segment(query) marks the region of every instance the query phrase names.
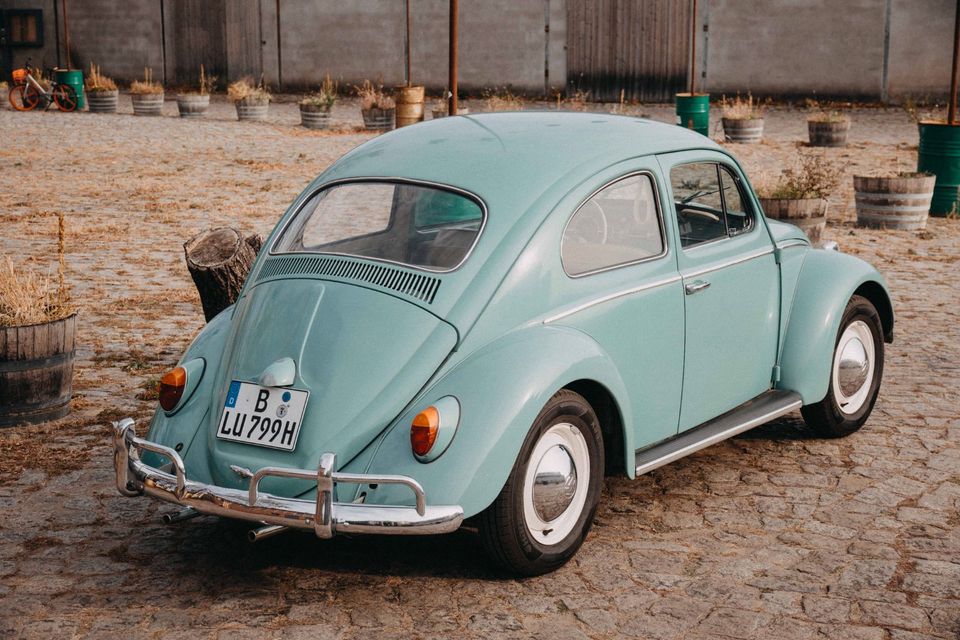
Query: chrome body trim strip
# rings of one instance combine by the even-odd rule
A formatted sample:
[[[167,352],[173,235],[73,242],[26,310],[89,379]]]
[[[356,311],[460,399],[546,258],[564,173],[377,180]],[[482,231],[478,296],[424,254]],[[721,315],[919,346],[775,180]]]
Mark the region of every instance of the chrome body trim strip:
[[[543,324],[549,324],[597,305],[616,299],[662,286],[681,281],[680,275],[674,275],[669,277],[646,283],[642,285],[603,296],[575,306],[569,309],[560,312],[543,320]]]
[[[796,409],[802,405],[802,399],[796,392],[783,390],[770,390],[735,409],[698,427],[684,432],[666,441],[635,453],[636,475],[641,475],[736,435],[761,425]]]
[[[803,240],[797,239],[789,239],[776,244],[777,249],[783,249],[795,247],[810,247],[811,245],[807,242]]]
[[[742,263],[758,258],[773,254],[773,248],[766,248],[761,250],[716,264],[701,268],[684,272],[680,274],[684,279],[697,277],[709,273]]]
[[[117,487],[121,494],[128,496],[146,495],[190,509],[200,514],[213,515],[280,527],[313,530],[318,537],[329,538],[338,533],[425,535],[447,533],[456,530],[464,520],[461,506],[427,506],[424,490],[414,479],[405,476],[337,473],[335,454],[323,453],[317,470],[291,469],[272,467],[261,469],[251,475],[249,490],[227,488],[191,481],[186,475],[183,460],[173,449],[136,437],[133,419],[127,418],[113,424],[114,460]],[[416,507],[333,502],[334,482],[369,484],[402,484],[411,488],[416,497]],[[266,477],[284,477],[317,481],[317,496],[315,500],[279,497],[259,491],[259,482]],[[175,475],[150,466],[140,460],[140,450],[152,451],[170,459]],[[265,537],[266,530],[257,537]]]

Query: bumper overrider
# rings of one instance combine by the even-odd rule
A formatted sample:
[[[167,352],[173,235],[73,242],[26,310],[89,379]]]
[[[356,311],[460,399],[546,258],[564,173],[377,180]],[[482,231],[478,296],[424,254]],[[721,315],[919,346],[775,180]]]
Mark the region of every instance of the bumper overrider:
[[[249,490],[232,489],[193,481],[187,478],[183,460],[174,449],[136,437],[133,419],[127,418],[113,424],[114,460],[117,488],[125,496],[146,495],[184,507],[185,514],[171,518],[177,520],[200,514],[214,515],[268,525],[274,529],[293,528],[314,531],[319,538],[330,538],[336,533],[418,535],[441,534],[456,530],[464,520],[461,506],[427,506],[425,492],[417,481],[407,476],[336,473],[336,456],[331,453],[322,454],[317,470],[266,467],[252,473],[235,466],[234,471],[249,477]],[[401,484],[410,488],[416,497],[416,507],[333,502],[333,491],[335,482],[358,484]],[[317,493],[315,500],[279,497],[259,491],[259,484],[264,477],[280,477],[316,481]],[[140,451],[150,451],[171,460],[170,473],[147,465],[140,458]]]

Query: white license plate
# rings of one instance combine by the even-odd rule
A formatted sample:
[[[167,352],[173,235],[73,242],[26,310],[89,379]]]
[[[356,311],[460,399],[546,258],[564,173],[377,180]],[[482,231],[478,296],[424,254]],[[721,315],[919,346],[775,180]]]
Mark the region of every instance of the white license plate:
[[[218,425],[217,438],[271,448],[291,451],[295,448],[309,392],[304,390],[264,387],[252,383],[232,381]]]

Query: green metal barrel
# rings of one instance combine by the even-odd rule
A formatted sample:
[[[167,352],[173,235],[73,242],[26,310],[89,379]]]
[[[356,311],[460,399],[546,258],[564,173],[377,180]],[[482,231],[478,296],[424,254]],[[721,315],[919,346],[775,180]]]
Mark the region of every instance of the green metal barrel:
[[[57,82],[73,87],[76,93],[78,102],[77,111],[84,109],[86,105],[83,83],[83,72],[80,70],[57,70],[55,74]]]
[[[676,111],[679,125],[695,131],[705,136],[709,136],[709,94],[699,94],[681,93],[676,95]]]
[[[919,138],[918,171],[936,175],[936,182],[930,208],[930,215],[944,216],[960,208],[960,151],[960,125],[950,125],[944,122],[920,122],[919,127]]]

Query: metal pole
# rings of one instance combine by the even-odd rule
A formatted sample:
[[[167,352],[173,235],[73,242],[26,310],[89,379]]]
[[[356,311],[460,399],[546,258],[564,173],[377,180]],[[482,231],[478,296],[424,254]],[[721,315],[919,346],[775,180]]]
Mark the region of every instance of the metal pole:
[[[695,95],[696,87],[696,49],[697,31],[696,27],[697,17],[697,0],[692,0],[692,8],[690,25],[691,43],[690,85],[689,90],[691,96]]]
[[[62,0],[62,7],[64,30],[64,38],[66,57],[67,65],[67,69],[72,69],[72,63],[70,50],[69,35],[67,12],[67,0]]]
[[[960,84],[960,0],[958,0],[955,15],[955,24],[953,53],[950,100],[949,105],[948,122],[951,126],[956,125],[958,84]]]
[[[277,37],[278,83],[278,88],[282,88],[282,50],[281,27],[281,16],[280,12],[281,8],[280,0],[276,0],[276,21]]]
[[[410,0],[405,0],[406,27],[405,38],[405,79],[407,88],[412,86],[411,65],[411,29]]]
[[[450,22],[449,45],[449,88],[450,94],[448,104],[448,115],[453,116],[457,115],[458,109],[458,80],[457,76],[458,58],[458,0],[450,0]]]

